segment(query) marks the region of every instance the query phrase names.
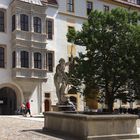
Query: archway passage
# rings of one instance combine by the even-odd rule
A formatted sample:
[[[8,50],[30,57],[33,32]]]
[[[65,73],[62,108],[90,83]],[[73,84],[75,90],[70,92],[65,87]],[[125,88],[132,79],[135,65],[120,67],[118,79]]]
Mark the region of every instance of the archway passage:
[[[15,112],[17,109],[17,99],[15,91],[11,88],[7,87],[3,87],[5,88],[1,88],[0,91],[0,115],[11,115],[15,114]]]

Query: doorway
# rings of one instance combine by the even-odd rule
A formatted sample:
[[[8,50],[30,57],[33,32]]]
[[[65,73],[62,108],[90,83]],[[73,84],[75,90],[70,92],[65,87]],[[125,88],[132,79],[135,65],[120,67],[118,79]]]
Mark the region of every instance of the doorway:
[[[44,112],[49,111],[50,111],[50,101],[46,99],[45,102],[44,106],[45,105],[44,109],[45,108],[44,110],[46,111]]]
[[[0,91],[0,115],[14,115],[16,110],[17,110],[17,99],[15,91],[11,88],[7,87],[3,87],[5,88],[1,88]]]

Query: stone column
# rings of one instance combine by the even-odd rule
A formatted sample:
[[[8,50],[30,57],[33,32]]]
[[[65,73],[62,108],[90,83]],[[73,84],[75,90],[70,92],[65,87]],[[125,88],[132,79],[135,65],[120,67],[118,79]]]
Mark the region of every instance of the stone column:
[[[30,59],[31,57],[30,62],[31,63],[30,66],[32,70],[34,67],[34,52],[32,50],[30,54],[31,54],[31,55]]]
[[[45,56],[46,53],[44,52],[40,55],[42,55],[42,69],[46,69],[46,60],[45,62],[46,58],[46,54]]]
[[[46,18],[44,17],[40,20],[42,20],[42,34],[46,34]]]
[[[20,30],[21,29],[20,24],[20,13],[16,13],[15,17],[16,19],[16,28],[15,26],[16,30]]]
[[[31,14],[29,18],[30,18],[29,21],[30,27],[29,25],[29,30],[30,32],[34,32],[34,28],[33,23],[34,25],[33,20],[33,16],[31,11]]]
[[[17,47],[16,52],[16,67],[19,68],[21,67],[20,55],[20,51]]]

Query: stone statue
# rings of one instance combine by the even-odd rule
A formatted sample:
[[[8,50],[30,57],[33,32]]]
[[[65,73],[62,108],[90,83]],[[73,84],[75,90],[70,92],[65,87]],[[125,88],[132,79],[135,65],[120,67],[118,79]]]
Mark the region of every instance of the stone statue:
[[[67,62],[67,64],[63,58],[62,57],[59,61],[59,63],[56,67],[56,72],[54,76],[54,83],[56,88],[56,92],[58,99],[58,104],[62,104],[66,101],[66,97],[64,96],[66,87],[67,87],[68,81],[68,76],[66,75],[65,68],[68,64],[69,65],[70,62]]]

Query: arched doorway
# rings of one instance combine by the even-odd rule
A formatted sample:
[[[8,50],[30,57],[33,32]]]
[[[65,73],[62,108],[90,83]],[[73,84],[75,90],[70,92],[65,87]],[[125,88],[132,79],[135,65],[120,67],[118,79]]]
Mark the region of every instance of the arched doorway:
[[[15,112],[17,109],[17,99],[15,91],[11,88],[7,87],[4,87],[0,89],[0,114],[3,115],[11,115],[15,114]]]

